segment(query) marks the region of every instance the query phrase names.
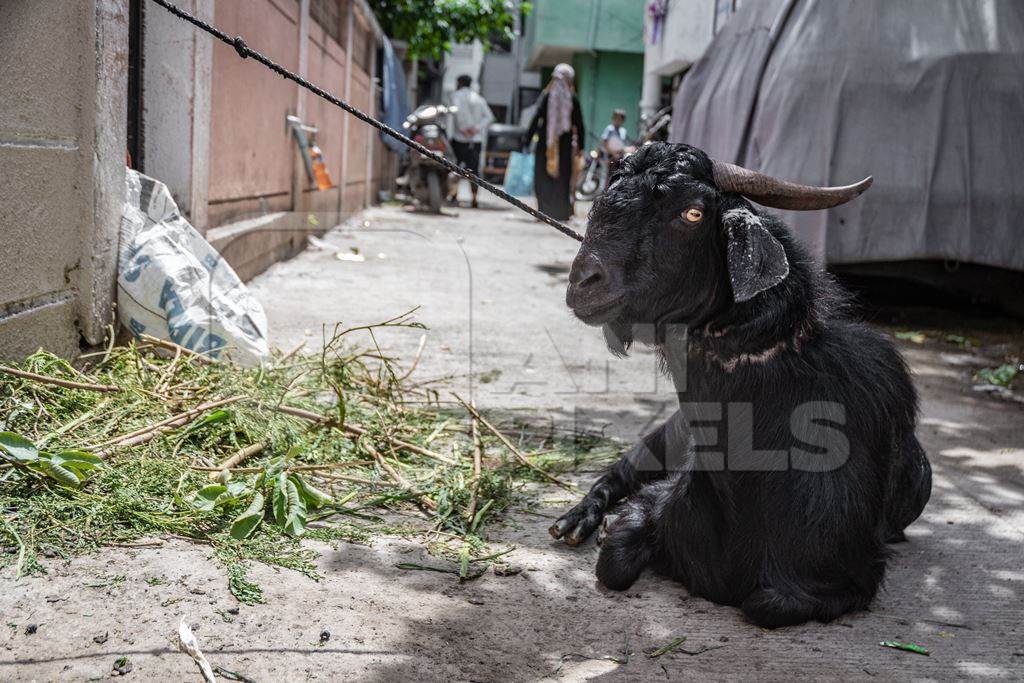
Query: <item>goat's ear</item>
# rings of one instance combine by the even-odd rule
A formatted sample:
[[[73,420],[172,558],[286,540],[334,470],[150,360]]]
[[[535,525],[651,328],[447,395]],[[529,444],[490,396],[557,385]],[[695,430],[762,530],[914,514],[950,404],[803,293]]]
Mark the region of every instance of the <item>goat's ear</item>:
[[[760,217],[749,208],[743,206],[725,210],[722,214],[722,221],[727,239],[727,264],[735,302],[743,302],[778,284],[789,275],[789,264],[783,245],[765,228]]]

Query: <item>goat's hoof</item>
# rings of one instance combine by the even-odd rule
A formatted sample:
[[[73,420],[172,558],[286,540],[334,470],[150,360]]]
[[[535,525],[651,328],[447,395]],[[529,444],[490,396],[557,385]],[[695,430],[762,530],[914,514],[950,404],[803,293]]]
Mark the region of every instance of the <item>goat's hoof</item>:
[[[564,540],[567,545],[574,547],[583,543],[600,524],[602,508],[591,501],[585,500],[575,506],[555,522],[548,530],[552,538]]]
[[[600,546],[603,542],[610,532],[611,526],[619,519],[620,515],[616,514],[606,514],[603,519],[598,531],[596,539],[596,543]]]
[[[569,530],[572,525],[572,521],[566,516],[556,521],[549,529],[549,534],[555,539],[560,539]]]

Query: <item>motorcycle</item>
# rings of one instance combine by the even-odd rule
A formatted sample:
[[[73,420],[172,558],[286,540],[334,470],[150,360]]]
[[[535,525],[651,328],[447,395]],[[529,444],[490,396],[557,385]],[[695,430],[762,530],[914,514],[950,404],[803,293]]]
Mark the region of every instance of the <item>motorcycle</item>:
[[[575,196],[578,201],[592,201],[602,194],[607,185],[609,167],[607,155],[603,149],[597,148],[589,151],[586,157],[575,188]]]
[[[604,192],[617,163],[625,155],[634,152],[636,147],[632,145],[627,145],[617,138],[610,138],[607,143],[601,142],[599,147],[590,151],[586,157],[575,188],[575,196],[578,201],[592,201]]]
[[[452,188],[451,174],[445,167],[435,161],[417,153],[412,153],[406,170],[405,179],[411,196],[423,206],[428,206],[432,213],[440,213],[444,198],[449,194]],[[437,153],[454,162],[455,158],[445,128],[442,124],[446,116],[457,111],[456,107],[428,104],[419,107],[409,115],[403,125],[407,135],[428,149]]]
[[[669,105],[654,113],[649,115],[645,114],[641,116],[640,125],[640,135],[639,144],[642,145],[652,141],[667,141],[668,137],[668,131],[671,120],[672,105]]]

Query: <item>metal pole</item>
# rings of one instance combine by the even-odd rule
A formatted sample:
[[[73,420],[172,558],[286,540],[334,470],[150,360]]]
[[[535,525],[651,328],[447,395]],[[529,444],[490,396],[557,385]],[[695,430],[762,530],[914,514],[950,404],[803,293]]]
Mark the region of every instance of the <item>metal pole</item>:
[[[514,65],[512,89],[507,123],[516,124],[519,118],[520,100],[519,96],[522,65],[522,34],[520,0],[513,0],[513,28],[514,36],[512,45]]]

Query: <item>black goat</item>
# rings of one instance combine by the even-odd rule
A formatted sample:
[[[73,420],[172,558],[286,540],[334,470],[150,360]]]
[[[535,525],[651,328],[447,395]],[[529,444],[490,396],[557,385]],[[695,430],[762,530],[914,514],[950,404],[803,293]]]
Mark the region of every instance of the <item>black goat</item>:
[[[591,208],[587,234],[571,270],[566,302],[585,323],[603,326],[612,351],[623,353],[634,340],[657,345],[676,385],[681,407],[674,417],[630,450],[597,481],[585,498],[551,527],[552,535],[576,546],[605,521],[596,577],[607,587],[624,591],[647,565],[683,583],[692,594],[739,608],[757,625],[775,627],[815,619],[825,621],[869,605],[884,576],[887,543],[903,539],[903,529],[920,515],[931,493],[931,469],[914,433],[918,400],[903,360],[890,342],[848,316],[842,290],[816,266],[779,220],[756,209],[742,196],[775,208],[805,209],[833,207],[858,195],[871,181],[843,188],[816,188],[794,185],[709,159],[702,151],[685,145],[653,143],[623,160],[607,191]],[[604,514],[625,497],[619,515]]]

